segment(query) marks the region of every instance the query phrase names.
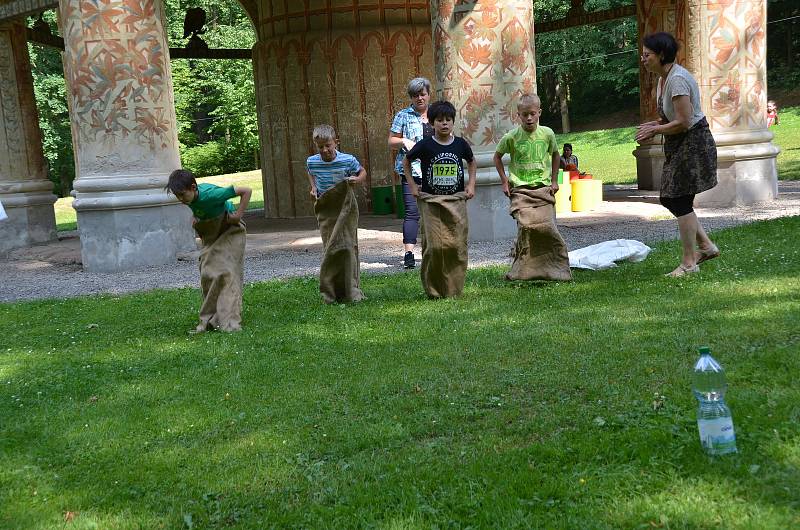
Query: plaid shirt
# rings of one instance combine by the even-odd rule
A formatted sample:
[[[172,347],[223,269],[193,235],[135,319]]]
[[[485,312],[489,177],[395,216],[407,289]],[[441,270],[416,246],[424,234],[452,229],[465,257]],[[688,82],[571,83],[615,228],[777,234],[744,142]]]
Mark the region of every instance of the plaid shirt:
[[[397,113],[393,120],[390,131],[401,134],[403,138],[409,139],[416,143],[422,139],[424,129],[422,120],[420,114],[414,110],[411,105]],[[407,151],[404,146],[399,151],[395,161],[395,170],[401,177],[404,175],[403,166],[403,161]],[[412,170],[412,176],[417,180],[421,180],[421,167],[419,159],[411,162]]]

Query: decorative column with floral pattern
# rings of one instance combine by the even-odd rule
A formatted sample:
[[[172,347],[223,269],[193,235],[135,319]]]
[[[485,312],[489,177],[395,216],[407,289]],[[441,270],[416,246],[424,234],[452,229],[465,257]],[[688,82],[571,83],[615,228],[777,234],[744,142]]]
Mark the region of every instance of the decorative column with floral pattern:
[[[701,107],[707,118],[718,146],[718,186],[696,197],[696,204],[719,206],[746,204],[775,198],[777,194],[776,156],[780,150],[771,143],[772,133],[766,129],[766,2],[761,0],[637,0],[640,37],[658,31],[666,31],[675,35],[681,47],[677,60],[695,76],[701,92]],[[657,140],[638,147],[636,151],[639,188],[658,189],[663,155],[661,143]],[[643,72],[640,76],[642,121],[655,118],[655,90],[656,76]]]
[[[686,0],[637,0],[637,24],[640,37],[660,31],[668,32],[675,36],[681,46],[676,60],[680,64],[686,66],[685,42],[686,26]],[[633,154],[636,158],[637,170],[638,189],[659,190],[664,160],[662,135],[657,136],[638,145]],[[642,122],[658,119],[656,92],[658,76],[647,71],[640,60],[639,64],[640,96],[640,117]]]
[[[696,77],[701,88],[702,106],[718,146],[718,187],[698,196],[697,203],[704,205],[722,205],[745,204],[777,198],[777,174],[776,159],[779,149],[771,143],[773,136],[766,126],[767,81],[766,44],[766,0],[688,0],[687,67]]]
[[[478,158],[479,170],[476,198],[470,202],[470,239],[492,239],[505,236],[512,237],[516,229],[513,221],[507,214],[507,201],[500,190],[499,180],[492,163],[492,155],[502,135],[516,126],[516,103],[520,94],[536,92],[533,4],[530,0],[432,0],[431,5],[437,90],[437,96],[451,101],[457,109],[456,124],[457,132],[469,142]]]
[[[83,265],[87,270],[114,271],[175,261],[177,250],[191,247],[194,242],[189,221],[189,211],[163,190],[169,173],[180,166],[168,50],[163,21],[163,4],[158,0],[104,0],[98,3],[79,0],[61,0],[59,8],[60,24],[65,41],[64,64],[76,161],[75,202],[81,240]]]
[[[55,220],[53,206],[56,198],[53,192],[53,184],[48,180],[46,165],[42,150],[41,135],[35,103],[26,36],[26,29],[24,24],[7,22],[0,24],[0,200],[9,218],[0,222],[0,251],[56,239]]]

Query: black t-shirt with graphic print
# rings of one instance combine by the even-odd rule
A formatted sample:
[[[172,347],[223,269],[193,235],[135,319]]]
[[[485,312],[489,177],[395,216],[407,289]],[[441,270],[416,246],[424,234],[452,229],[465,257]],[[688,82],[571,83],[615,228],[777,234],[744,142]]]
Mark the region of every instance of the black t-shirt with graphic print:
[[[463,161],[471,162],[474,157],[472,150],[468,143],[460,137],[453,137],[452,142],[447,145],[442,145],[433,137],[428,137],[420,141],[405,155],[409,161],[417,159],[421,160],[422,176],[422,184],[421,191],[431,194],[440,195],[448,195],[464,191],[465,185]]]

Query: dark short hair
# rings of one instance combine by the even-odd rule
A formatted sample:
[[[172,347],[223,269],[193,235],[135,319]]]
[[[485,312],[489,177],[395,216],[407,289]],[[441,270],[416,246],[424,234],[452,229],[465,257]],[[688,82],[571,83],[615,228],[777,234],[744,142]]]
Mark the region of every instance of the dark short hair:
[[[655,53],[660,56],[660,60],[661,64],[673,63],[677,54],[679,48],[679,44],[672,34],[665,32],[657,32],[645,36],[642,41],[643,45]]]
[[[439,100],[430,105],[427,112],[428,118],[431,122],[441,117],[455,120],[456,110],[452,103],[443,100]]]
[[[573,147],[571,143],[565,143],[563,146],[563,148],[565,151],[568,147],[571,150],[573,150]]]
[[[192,185],[196,185],[196,179],[194,175],[191,171],[184,169],[176,169],[169,176],[167,184],[164,189],[175,194],[191,189]]]

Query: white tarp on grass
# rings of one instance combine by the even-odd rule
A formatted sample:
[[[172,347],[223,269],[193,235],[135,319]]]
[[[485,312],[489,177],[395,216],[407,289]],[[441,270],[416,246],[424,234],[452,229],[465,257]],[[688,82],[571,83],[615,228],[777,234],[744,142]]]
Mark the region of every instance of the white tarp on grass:
[[[615,262],[625,260],[636,262],[644,260],[653,249],[637,240],[617,239],[574,250],[569,252],[569,264],[571,268],[578,268],[594,270],[600,270],[615,267]]]

